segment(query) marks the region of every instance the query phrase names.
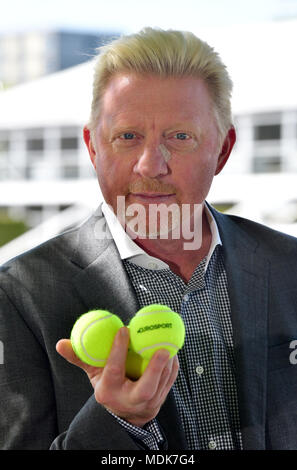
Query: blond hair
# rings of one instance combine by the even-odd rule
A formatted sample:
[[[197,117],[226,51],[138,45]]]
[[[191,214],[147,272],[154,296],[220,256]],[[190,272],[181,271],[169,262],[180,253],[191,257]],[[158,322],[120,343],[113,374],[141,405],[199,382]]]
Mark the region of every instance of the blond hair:
[[[213,48],[190,32],[155,29],[147,27],[137,33],[121,37],[106,45],[99,48],[99,54],[95,66],[93,86],[93,96],[90,119],[88,127],[93,134],[99,118],[101,99],[111,78],[116,74],[129,72],[144,75],[156,75],[162,77],[198,77],[203,79],[207,86],[214,105],[214,113],[220,137],[222,140],[232,124],[231,102],[232,83],[225,65]]]

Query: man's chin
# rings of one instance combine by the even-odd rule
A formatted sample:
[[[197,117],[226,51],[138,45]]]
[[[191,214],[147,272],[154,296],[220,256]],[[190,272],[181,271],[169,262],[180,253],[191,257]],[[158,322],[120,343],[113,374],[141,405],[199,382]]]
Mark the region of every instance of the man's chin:
[[[175,239],[180,238],[180,225],[179,221],[174,224],[173,223],[166,225],[162,226],[160,225],[154,226],[147,224],[140,225],[140,224],[136,225],[133,219],[131,220],[126,220],[126,231],[131,238],[136,239],[134,238],[149,239]]]
[[[150,204],[148,207],[138,203],[139,204],[126,205],[125,218],[127,232],[132,234],[135,237],[153,239],[167,239],[179,237],[177,231],[179,235],[182,215],[180,205],[176,203],[170,205],[162,204]]]

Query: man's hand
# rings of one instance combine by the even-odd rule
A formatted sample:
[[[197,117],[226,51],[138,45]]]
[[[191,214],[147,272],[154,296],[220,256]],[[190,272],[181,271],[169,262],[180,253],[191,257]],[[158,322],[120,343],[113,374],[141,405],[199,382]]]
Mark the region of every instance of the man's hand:
[[[132,424],[141,427],[156,417],[170,390],[178,375],[179,364],[177,356],[169,360],[169,352],[165,350],[160,350],[155,353],[143,374],[137,381],[133,381],[127,378],[125,374],[125,366],[129,342],[129,331],[127,327],[122,327],[118,332],[114,340],[110,355],[104,368],[99,368],[87,365],[78,359],[72,348],[70,340],[63,339],[58,342],[56,346],[57,352],[68,361],[84,370],[87,374],[94,389],[95,399],[106,408]]]

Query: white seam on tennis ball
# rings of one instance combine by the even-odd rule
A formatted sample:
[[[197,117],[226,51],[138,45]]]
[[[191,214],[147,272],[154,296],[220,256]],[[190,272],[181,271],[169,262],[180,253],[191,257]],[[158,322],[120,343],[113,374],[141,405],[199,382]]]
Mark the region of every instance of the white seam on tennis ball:
[[[148,312],[145,312],[137,313],[137,317],[146,316],[144,315],[149,315],[157,313],[176,313],[174,312],[170,309],[166,310],[156,310]]]
[[[137,353],[141,355],[142,352],[149,350],[153,348],[165,346],[170,346],[174,348],[178,351],[179,348],[174,344],[172,343],[167,342],[164,342],[160,343],[156,343],[150,346],[145,347],[137,351]]]
[[[113,314],[109,314],[99,319],[95,320],[88,325],[82,334],[80,340],[81,346],[86,356],[90,359],[94,361],[100,363],[102,363],[106,360],[104,359],[100,359],[92,357],[86,350],[84,345],[83,342],[83,337],[89,328],[98,322],[106,319],[111,317],[112,315]]]

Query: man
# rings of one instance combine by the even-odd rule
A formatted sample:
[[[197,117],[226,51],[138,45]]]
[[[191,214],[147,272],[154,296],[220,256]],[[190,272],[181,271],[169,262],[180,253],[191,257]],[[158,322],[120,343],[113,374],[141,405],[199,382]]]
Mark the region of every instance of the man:
[[[289,361],[291,341],[297,336],[297,302],[295,284],[297,245],[295,239],[247,220],[218,213],[205,202],[213,179],[225,166],[235,142],[230,106],[231,80],[219,57],[208,45],[189,33],[148,29],[122,38],[104,47],[95,68],[93,100],[90,122],[84,129],[84,137],[105,201],[87,222],[4,265],[0,277],[0,337],[5,346],[5,360],[1,368],[1,447],[7,449],[230,449],[297,449],[297,369]],[[125,376],[125,363],[129,340],[128,328],[122,327],[116,336],[110,356],[104,369],[87,366],[75,356],[68,338],[73,324],[78,316],[94,308],[107,309],[120,316],[126,326],[139,308],[150,303],[162,303],[181,313],[186,327],[186,342],[177,357],[170,359],[164,349],[156,352],[142,376],[135,382]],[[152,230],[150,209],[159,205],[168,210],[175,207],[166,220],[161,215]],[[120,215],[117,211],[122,200],[124,206]],[[135,207],[141,216],[135,221]]]

